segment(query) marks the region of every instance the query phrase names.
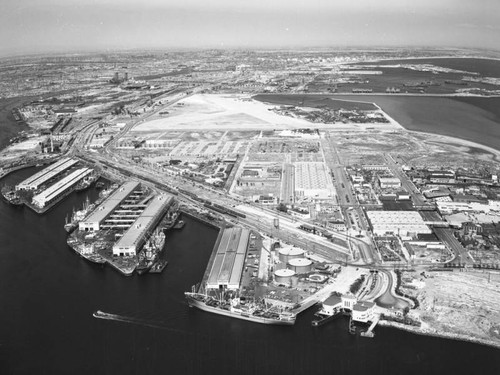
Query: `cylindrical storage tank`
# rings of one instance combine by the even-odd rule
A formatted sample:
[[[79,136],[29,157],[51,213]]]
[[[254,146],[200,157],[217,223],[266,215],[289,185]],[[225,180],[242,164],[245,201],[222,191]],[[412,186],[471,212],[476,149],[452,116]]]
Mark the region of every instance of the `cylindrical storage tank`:
[[[274,280],[276,283],[288,285],[292,282],[291,281],[292,277],[295,276],[295,272],[293,270],[287,269],[279,269],[281,270],[276,270],[274,273]]]
[[[311,271],[312,267],[312,261],[306,258],[298,258],[294,259],[291,259],[288,263],[288,268],[294,271],[298,274],[301,274],[306,273]]]
[[[305,252],[301,249],[291,247],[293,248],[283,248],[279,250],[279,257],[280,261],[286,264],[287,263],[292,259],[303,258]]]

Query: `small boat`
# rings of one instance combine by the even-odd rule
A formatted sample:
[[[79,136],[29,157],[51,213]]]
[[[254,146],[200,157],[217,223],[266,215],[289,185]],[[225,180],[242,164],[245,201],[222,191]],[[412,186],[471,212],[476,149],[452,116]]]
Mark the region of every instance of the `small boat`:
[[[1,193],[4,199],[9,203],[13,205],[22,205],[23,203],[17,191],[10,187],[6,186],[2,189]]]
[[[185,226],[185,222],[183,220],[179,220],[173,227],[173,229],[181,229]]]

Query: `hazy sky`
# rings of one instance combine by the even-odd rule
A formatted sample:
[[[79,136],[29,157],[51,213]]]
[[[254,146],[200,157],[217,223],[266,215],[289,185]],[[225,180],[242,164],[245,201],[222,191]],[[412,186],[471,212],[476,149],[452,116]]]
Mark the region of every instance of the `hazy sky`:
[[[2,0],[0,14],[0,55],[66,51],[162,47],[172,48],[253,47],[379,46],[410,45],[474,47],[500,49],[500,0],[291,0],[43,0]]]

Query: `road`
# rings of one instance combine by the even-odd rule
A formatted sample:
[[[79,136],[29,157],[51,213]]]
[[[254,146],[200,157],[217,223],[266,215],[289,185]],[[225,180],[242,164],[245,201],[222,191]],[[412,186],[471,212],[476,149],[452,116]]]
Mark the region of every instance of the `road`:
[[[470,265],[474,263],[473,259],[470,256],[467,251],[455,237],[452,230],[447,228],[434,228],[435,233],[439,239],[441,241],[447,244],[450,249],[452,250],[455,255],[454,259],[453,259],[452,263],[464,263]]]
[[[392,156],[388,154],[384,154],[384,157],[389,167],[393,173],[401,182],[402,186],[411,196],[414,206],[418,207],[425,206],[429,205],[424,197],[418,190],[411,180],[405,174],[397,163],[392,157]]]

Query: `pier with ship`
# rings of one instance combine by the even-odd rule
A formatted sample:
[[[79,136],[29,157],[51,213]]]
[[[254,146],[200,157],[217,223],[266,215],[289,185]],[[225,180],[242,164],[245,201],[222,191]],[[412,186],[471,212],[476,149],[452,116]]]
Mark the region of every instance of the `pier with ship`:
[[[117,187],[78,222],[78,227],[72,232],[67,241],[68,245],[84,258],[95,263],[109,264],[124,275],[129,276],[135,272],[139,274],[150,273],[161,273],[167,264],[166,260],[163,255],[166,239],[166,235],[164,231],[174,226],[178,217],[177,206],[170,194],[158,193],[146,187],[135,181],[128,181]]]
[[[353,275],[347,275],[343,281],[341,275],[342,267],[309,258],[304,250],[262,238],[259,233],[239,226],[223,226],[216,241],[202,281],[185,294],[189,306],[208,312],[234,318],[265,324],[293,325],[300,313],[314,306],[320,305],[311,324],[315,328],[342,317],[348,317],[350,323],[346,325],[352,333],[359,333],[365,337],[373,337],[373,331],[380,317],[379,309],[373,301],[359,301],[356,296],[348,292],[339,293],[338,289],[348,290]],[[364,326],[371,323],[369,330]]]
[[[81,191],[91,186],[100,177],[98,172],[76,159],[67,157],[64,157],[56,162],[48,166],[22,181],[14,187],[6,187],[2,188],[2,196],[10,203],[14,205],[25,205],[40,214],[45,212],[53,207],[73,191]]]

